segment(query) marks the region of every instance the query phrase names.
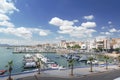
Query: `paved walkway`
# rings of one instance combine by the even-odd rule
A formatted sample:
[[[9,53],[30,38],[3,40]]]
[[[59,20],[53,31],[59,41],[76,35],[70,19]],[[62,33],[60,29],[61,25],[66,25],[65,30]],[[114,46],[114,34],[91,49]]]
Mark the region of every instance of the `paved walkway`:
[[[70,69],[60,70],[50,70],[42,71],[40,75],[37,74],[37,72],[22,74],[11,76],[15,79],[13,80],[37,80],[37,78],[44,77],[49,77],[64,78],[71,78],[80,77],[88,75],[94,75],[94,74],[103,72],[113,70],[120,68],[119,67],[115,65],[111,66],[109,66],[107,71],[105,68],[106,67],[93,67],[93,72],[90,72],[90,68],[75,68],[74,71],[74,76],[70,76]],[[6,80],[7,78],[8,77],[4,77],[0,78],[0,80]],[[24,78],[27,77],[27,79]]]

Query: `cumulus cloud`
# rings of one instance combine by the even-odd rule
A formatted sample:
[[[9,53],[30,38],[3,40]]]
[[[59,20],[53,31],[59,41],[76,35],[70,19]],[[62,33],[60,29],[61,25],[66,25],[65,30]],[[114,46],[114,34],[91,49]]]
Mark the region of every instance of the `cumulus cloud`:
[[[7,15],[14,12],[15,11],[20,11],[13,5],[15,4],[11,1],[4,0],[0,0],[0,28],[1,26],[4,27],[15,27],[14,24],[9,21],[10,19]]]
[[[87,20],[91,20],[95,17],[92,15],[88,15],[90,16],[84,16],[83,18]]]
[[[49,22],[49,23],[54,25],[57,26],[71,26],[75,23],[73,21],[63,20],[57,17],[52,18]]]
[[[108,31],[112,33],[114,32],[116,32],[118,31],[114,28],[113,28]]]
[[[19,9],[17,9],[12,1],[12,0],[7,1],[9,0],[0,0],[0,27],[15,27],[13,23],[11,22],[10,21],[10,17],[9,19],[8,14],[14,13],[14,11],[19,11]]]
[[[112,33],[108,32],[101,32],[101,34],[106,35],[112,35]]]
[[[91,28],[96,27],[96,23],[94,22],[85,22],[87,23],[83,23],[80,25],[87,28]]]
[[[49,30],[45,30],[36,28],[31,28],[19,27],[17,28],[13,27],[9,27],[7,28],[0,28],[0,32],[2,33],[11,34],[16,36],[21,37],[25,39],[29,39],[32,38],[32,34],[35,33],[39,34],[41,36],[46,36],[51,33],[50,32]]]
[[[18,27],[20,28],[0,28],[0,32],[8,34],[16,35],[16,36],[25,38],[26,39],[33,37],[32,36],[32,35],[31,31],[30,31],[23,27]]]
[[[2,21],[1,23],[0,21],[0,26],[5,27],[15,27],[14,24],[8,21]]]
[[[42,31],[39,32],[39,35],[42,36],[47,36],[48,35],[47,32],[46,32],[42,30]]]
[[[31,38],[32,36],[32,32],[29,30],[23,27],[16,28],[16,31],[13,32],[16,32],[15,35],[26,38]]]
[[[3,14],[0,14],[0,21],[3,21],[10,20],[10,19],[7,15]]]
[[[108,24],[112,24],[112,22],[110,21],[108,21]]]
[[[79,22],[79,20],[73,20],[73,22]]]
[[[57,17],[52,18],[49,22],[51,24],[59,27],[58,33],[63,34],[69,34],[70,36],[79,38],[86,37],[92,37],[92,33],[95,32],[97,31],[93,29],[92,28],[96,27],[96,23],[94,22],[87,22],[83,23],[79,26],[75,26],[75,22],[77,21],[72,20],[74,21],[64,20]]]
[[[4,13],[2,14],[6,13],[10,13],[10,14],[14,12],[14,11],[18,11],[20,10],[16,8],[14,4],[15,3],[9,2],[11,1],[7,2],[7,0],[0,0],[0,13]]]

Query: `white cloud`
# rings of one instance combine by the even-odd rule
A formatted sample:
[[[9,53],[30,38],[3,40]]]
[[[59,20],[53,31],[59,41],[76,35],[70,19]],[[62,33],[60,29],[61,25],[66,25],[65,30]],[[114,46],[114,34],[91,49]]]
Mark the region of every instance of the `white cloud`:
[[[0,21],[3,21],[10,20],[10,19],[7,15],[3,14],[0,14]]]
[[[73,22],[79,22],[79,20],[73,20]]]
[[[39,34],[41,36],[47,36],[48,34],[48,33],[44,31],[40,31]]]
[[[73,30],[73,26],[68,26],[70,25],[66,26],[68,25],[64,26],[60,26],[60,30]]]
[[[37,41],[33,40],[35,41],[28,39],[29,40],[24,39],[20,40],[21,39],[13,39],[5,38],[1,39],[0,37],[0,40],[1,44],[6,44],[19,45],[35,45],[43,42],[39,41]]]
[[[45,30],[36,28],[31,28],[19,27],[17,28],[13,27],[9,27],[7,28],[0,28],[0,32],[2,33],[15,35],[16,36],[21,37],[25,39],[29,39],[32,38],[32,34],[35,33],[39,34],[41,36],[46,36],[51,33],[49,30]]]
[[[108,21],[108,24],[112,24],[112,22],[110,21]]]
[[[63,20],[57,17],[52,18],[49,22],[51,24],[57,26],[71,26],[75,23],[73,21]]]
[[[111,33],[109,32],[105,32],[106,35],[111,35]]]
[[[83,23],[80,25],[87,28],[91,28],[96,27],[96,23],[94,22],[85,22],[87,23]]]
[[[14,30],[17,30],[13,32],[15,32],[15,35],[22,37],[28,39],[26,38],[31,38],[32,36],[32,32],[26,28],[22,27],[17,28]]]
[[[73,32],[70,33],[70,35],[78,38],[88,37],[92,37],[92,33],[96,32],[97,31],[93,29],[89,29],[79,26],[81,27],[76,27]]]
[[[7,0],[0,0],[0,13],[6,14],[4,13],[10,13],[10,14],[14,12],[15,11],[20,11],[13,5],[15,4],[9,1],[8,3]]]
[[[95,17],[92,15],[88,15],[90,16],[84,16],[83,18],[87,20],[91,20]]]
[[[27,39],[32,37],[32,35],[31,31],[30,31],[23,27],[18,27],[20,28],[0,28],[0,32],[3,33],[15,35],[19,37],[21,37]]]
[[[14,24],[8,21],[2,21],[1,23],[0,21],[0,26],[5,27],[15,27]]]
[[[55,38],[58,40],[60,40],[64,38],[63,36],[59,36]]]
[[[59,30],[58,33],[65,34],[69,34],[74,30]]]
[[[108,32],[101,32],[99,33],[107,36],[112,35],[112,33]]]
[[[9,14],[11,14],[15,12],[13,11],[18,11],[20,10],[16,8],[15,5],[12,0],[0,0],[0,33],[13,35],[16,36],[26,39],[30,40],[32,38],[32,34],[35,33],[36,35],[36,33],[41,36],[46,36],[51,33],[50,32],[49,30],[45,30],[36,28],[29,28],[21,27],[17,27],[11,22],[10,21]],[[8,39],[7,41],[7,39],[5,40],[4,38],[5,42],[10,42],[11,41],[16,42],[13,40]]]
[[[55,17],[51,19],[49,23],[53,25],[58,26],[60,30],[59,29],[58,33],[67,34],[69,34],[72,30],[73,32],[73,28],[74,22],[73,21],[63,20],[57,17]]]
[[[62,26],[63,24],[63,20],[62,20],[59,18],[55,17],[53,18],[49,21],[49,25],[50,24],[57,26]]]
[[[58,33],[63,34],[68,34],[73,37],[81,38],[86,37],[92,37],[92,33],[96,32],[96,30],[92,29],[92,28],[96,27],[96,23],[94,22],[89,22],[83,23],[79,26],[74,26],[74,24],[76,21],[63,20],[59,18],[55,17],[51,19],[49,23],[51,24],[59,27]]]
[[[104,25],[101,29],[105,29]]]
[[[114,28],[113,28],[108,31],[112,33],[114,32],[116,32],[118,31]]]

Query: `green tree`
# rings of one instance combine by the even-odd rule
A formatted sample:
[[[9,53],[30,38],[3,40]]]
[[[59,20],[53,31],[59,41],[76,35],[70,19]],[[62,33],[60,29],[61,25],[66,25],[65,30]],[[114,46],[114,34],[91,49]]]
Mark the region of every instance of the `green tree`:
[[[77,44],[71,47],[71,48],[75,50],[76,49],[80,49],[82,47]]]
[[[67,48],[71,48],[68,44]]]
[[[119,52],[120,50],[120,48],[116,48],[115,51]]]
[[[74,48],[82,48],[78,45],[74,45]]]
[[[93,56],[91,56],[87,59],[90,61],[90,72],[94,72],[93,71],[92,67],[93,69],[93,63],[92,63],[94,59]]]
[[[68,65],[71,69],[71,71],[70,75],[73,76],[73,72],[74,66],[74,59],[69,59],[68,61]]]
[[[104,57],[106,66],[106,69],[108,69],[108,64],[109,56],[105,55]]]
[[[11,77],[12,69],[13,71],[12,65],[13,67],[13,61],[11,59],[11,62],[10,60],[6,66],[8,69],[9,76],[7,80],[13,80]]]

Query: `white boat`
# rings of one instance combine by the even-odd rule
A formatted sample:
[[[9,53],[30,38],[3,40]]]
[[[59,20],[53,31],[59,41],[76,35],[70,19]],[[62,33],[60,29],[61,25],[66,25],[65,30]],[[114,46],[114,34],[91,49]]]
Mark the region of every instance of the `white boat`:
[[[40,59],[45,63],[47,63],[49,59],[48,58],[43,56],[44,55],[39,54],[35,54],[36,57]]]
[[[93,64],[98,64],[98,61],[97,60],[93,60],[92,63]],[[87,61],[87,64],[90,64],[90,61]]]
[[[28,54],[27,54],[23,57],[26,58],[32,58],[32,55]]]
[[[24,64],[24,68],[28,68],[35,67],[37,66],[35,62],[27,62]]]
[[[84,55],[78,60],[81,61],[87,61],[88,59],[88,57]]]
[[[48,68],[53,69],[59,69],[59,65],[55,63],[50,63],[49,65],[48,63]]]
[[[36,54],[36,57],[41,59],[44,63],[46,63],[49,69],[57,69],[61,68],[62,70],[62,67],[61,67],[55,62],[51,60],[46,57],[44,57],[44,56],[40,54]]]
[[[23,62],[23,67],[26,68],[32,68],[37,66],[35,61],[34,60],[32,55],[28,54],[27,53],[24,57]]]

